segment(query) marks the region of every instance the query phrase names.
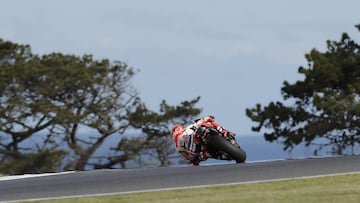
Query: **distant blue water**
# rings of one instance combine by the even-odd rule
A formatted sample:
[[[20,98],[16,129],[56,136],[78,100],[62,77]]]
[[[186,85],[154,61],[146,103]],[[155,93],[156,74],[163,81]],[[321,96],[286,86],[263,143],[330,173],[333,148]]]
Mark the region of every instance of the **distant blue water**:
[[[283,145],[275,142],[271,143],[266,141],[262,135],[247,135],[245,136],[237,136],[237,140],[243,150],[247,153],[247,157],[246,162],[254,162],[284,159],[301,158],[313,156],[313,154],[308,147],[300,146],[290,152],[283,150]],[[225,163],[228,161],[220,161],[212,159],[208,159],[205,163],[204,161],[203,164]]]
[[[240,147],[245,150],[247,154],[246,162],[254,162],[275,160],[292,159],[301,158],[305,158],[314,157],[314,149],[317,149],[317,146],[311,146],[307,147],[304,143],[297,146],[290,151],[283,151],[283,145],[279,143],[266,141],[262,135],[253,135],[239,136],[237,138],[238,143],[242,146]],[[318,152],[317,157],[327,156],[332,156],[330,147],[327,148],[325,148]],[[210,159],[203,163],[206,164],[221,163],[225,163],[227,162]],[[360,151],[360,146],[357,145],[354,150],[355,154],[358,154]],[[343,152],[350,154],[350,149],[348,149]]]
[[[300,145],[294,148],[291,152],[283,150],[284,146],[282,144],[274,142],[270,142],[266,141],[262,135],[248,135],[246,136],[239,136],[237,139],[241,146],[247,153],[247,161],[259,161],[266,160],[285,159],[305,157],[313,156],[313,151],[311,148]]]
[[[247,155],[246,162],[254,162],[284,159],[303,158],[312,157],[314,156],[313,152],[316,148],[315,146],[307,147],[303,144],[296,146],[293,150],[289,151],[283,151],[283,145],[275,142],[271,143],[266,141],[262,135],[252,134],[254,135],[238,135],[237,138],[238,143],[241,145],[242,149],[246,151]],[[123,136],[113,136],[109,137],[97,151],[93,155],[92,162],[96,162],[97,158],[95,157],[101,157],[105,155],[113,155],[113,153],[110,149],[111,147],[115,147],[119,141]],[[151,160],[149,156],[143,156],[142,158],[144,166],[148,164],[155,166],[157,165],[157,160],[152,158]],[[331,148],[326,149],[326,148],[318,152],[317,156],[327,156],[331,155]],[[207,164],[226,163],[229,161],[225,161],[209,159],[201,164]],[[180,163],[181,157],[177,155],[175,155],[170,159],[173,165],[177,165]],[[26,146],[34,149],[35,140],[29,140]],[[139,163],[135,162],[129,162],[128,168],[139,167]],[[360,146],[356,145],[354,150],[357,155],[360,151]],[[89,166],[85,170],[90,170],[93,168]],[[344,153],[350,154],[349,150]],[[66,160],[70,158],[69,156]]]

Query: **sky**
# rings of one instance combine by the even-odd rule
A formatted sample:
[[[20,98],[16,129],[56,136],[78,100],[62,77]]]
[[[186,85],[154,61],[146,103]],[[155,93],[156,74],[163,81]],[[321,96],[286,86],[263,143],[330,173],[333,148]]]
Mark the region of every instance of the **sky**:
[[[245,114],[245,108],[254,108],[257,103],[266,105],[273,101],[282,101],[281,88],[284,80],[293,83],[304,78],[297,71],[300,66],[308,66],[304,55],[314,49],[326,51],[326,40],[340,40],[342,33],[347,32],[353,40],[359,39],[359,33],[354,26],[360,23],[359,13],[360,1],[356,0],[337,1],[333,0],[305,0],[299,1],[277,0],[268,1],[264,0],[184,0],[178,1],[160,0],[5,0],[0,0],[0,38],[21,44],[30,44],[33,53],[41,55],[56,52],[79,55],[92,54],[95,59],[107,59],[124,62],[139,71],[134,77],[133,84],[138,91],[142,100],[152,111],[158,111],[160,102],[165,99],[169,105],[177,105],[186,100],[191,100],[200,95],[201,99],[196,107],[203,108],[202,115],[214,115],[217,121],[226,128],[240,135],[254,134],[250,128],[255,125]]]

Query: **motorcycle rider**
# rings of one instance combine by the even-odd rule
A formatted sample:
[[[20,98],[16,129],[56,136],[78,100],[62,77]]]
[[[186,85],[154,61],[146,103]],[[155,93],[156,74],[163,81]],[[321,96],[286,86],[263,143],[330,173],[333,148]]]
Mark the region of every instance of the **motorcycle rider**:
[[[206,160],[211,157],[210,153],[207,150],[201,143],[200,138],[196,134],[197,129],[204,123],[209,122],[213,126],[219,130],[223,135],[235,137],[235,133],[233,133],[225,129],[218,123],[214,120],[214,116],[206,116],[202,118],[195,121],[196,122],[185,127],[182,125],[176,125],[172,128],[171,132],[172,140],[174,141],[176,150],[185,160],[194,165],[199,165],[200,162]]]

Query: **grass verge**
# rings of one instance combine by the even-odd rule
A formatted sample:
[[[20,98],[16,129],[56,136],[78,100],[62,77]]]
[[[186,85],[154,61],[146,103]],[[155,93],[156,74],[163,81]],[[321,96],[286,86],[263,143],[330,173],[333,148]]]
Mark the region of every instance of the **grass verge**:
[[[109,196],[105,196],[81,198],[65,199],[46,201],[37,201],[35,202],[48,203],[94,203],[107,202],[111,203],[115,202],[126,203],[184,203],[186,202],[207,203],[219,202],[224,203],[254,202],[269,203],[289,203],[287,202],[296,203],[300,202],[335,203],[343,202],[345,203],[360,202],[360,172],[353,174],[341,175],[317,178],[301,179],[297,179],[251,184],[211,187],[196,189],[184,189],[168,191],[152,192],[147,192],[128,194]]]

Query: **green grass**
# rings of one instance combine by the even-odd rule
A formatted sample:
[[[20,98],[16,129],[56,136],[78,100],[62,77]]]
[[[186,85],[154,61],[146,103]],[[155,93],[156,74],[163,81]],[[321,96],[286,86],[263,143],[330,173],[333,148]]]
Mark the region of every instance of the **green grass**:
[[[304,202],[309,203],[313,202],[320,203],[336,203],[343,202],[345,203],[360,202],[360,173],[353,174],[341,175],[317,178],[301,179],[297,179],[251,184],[211,187],[196,189],[184,189],[167,191],[153,192],[146,192],[109,196],[105,196],[67,199],[47,201],[37,201],[43,203],[94,203],[108,202],[132,203],[145,203],[149,202],[156,203],[189,203],[193,202],[200,203],[213,203],[217,202],[226,203],[252,202],[271,203],[291,203]]]

